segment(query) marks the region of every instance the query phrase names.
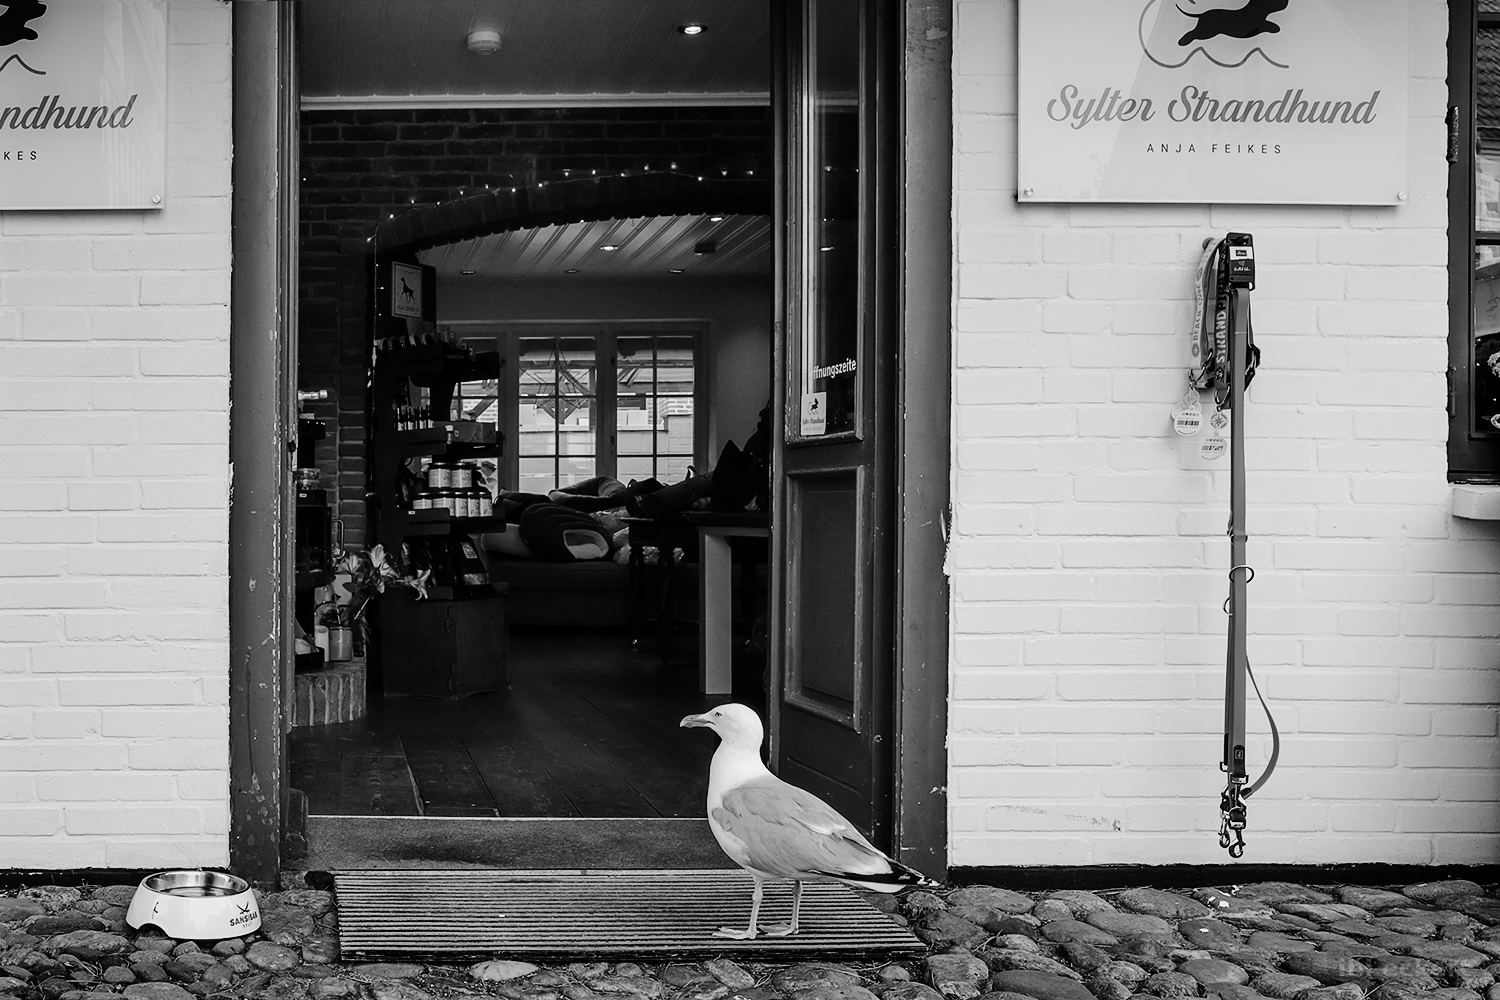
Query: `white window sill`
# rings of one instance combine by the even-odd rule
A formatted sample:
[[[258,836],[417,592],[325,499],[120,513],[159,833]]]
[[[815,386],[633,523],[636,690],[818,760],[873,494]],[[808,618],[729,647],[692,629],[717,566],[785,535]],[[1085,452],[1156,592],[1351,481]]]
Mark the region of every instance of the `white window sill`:
[[[1452,488],[1452,512],[1455,517],[1478,520],[1500,520],[1500,485],[1455,484]]]

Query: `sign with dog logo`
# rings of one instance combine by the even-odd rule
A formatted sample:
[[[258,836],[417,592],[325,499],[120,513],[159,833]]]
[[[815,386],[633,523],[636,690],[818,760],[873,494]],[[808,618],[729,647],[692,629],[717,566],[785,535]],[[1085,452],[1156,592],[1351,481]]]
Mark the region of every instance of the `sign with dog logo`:
[[[380,290],[380,314],[392,317],[436,322],[436,270],[432,266],[413,263],[392,262],[386,274],[386,279]]]
[[[166,76],[166,4],[162,2],[0,0],[0,210],[117,209],[163,208],[165,196]]]
[[[801,394],[800,432],[805,437],[824,435],[827,430],[827,419],[826,392],[811,392]]]
[[[1399,204],[1407,199],[1409,0],[1020,0],[1018,66],[1018,195],[1020,201],[1281,204]]]

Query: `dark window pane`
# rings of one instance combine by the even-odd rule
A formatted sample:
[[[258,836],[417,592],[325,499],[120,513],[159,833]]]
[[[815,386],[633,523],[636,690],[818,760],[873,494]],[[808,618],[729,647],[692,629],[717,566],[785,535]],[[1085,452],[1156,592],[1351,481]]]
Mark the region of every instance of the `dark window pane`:
[[[804,318],[802,393],[825,393],[826,434],[850,430],[856,425],[855,404],[859,362],[860,160],[861,149],[860,8],[859,0],[819,0],[809,25],[810,99],[809,144],[802,167],[808,198],[807,293],[808,311]]]
[[[1482,128],[1500,128],[1500,29],[1481,29],[1478,33],[1475,49],[1476,61],[1475,74],[1476,124]]]

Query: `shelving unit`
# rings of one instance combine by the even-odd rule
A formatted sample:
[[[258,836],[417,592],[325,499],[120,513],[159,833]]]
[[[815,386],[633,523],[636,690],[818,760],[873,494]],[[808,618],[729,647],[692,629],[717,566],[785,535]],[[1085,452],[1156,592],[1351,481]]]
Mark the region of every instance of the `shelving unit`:
[[[446,540],[461,542],[466,536],[504,529],[505,517],[453,518],[448,510],[413,510],[403,485],[403,470],[413,458],[477,459],[502,457],[505,442],[498,434],[495,442],[458,440],[473,427],[442,420],[423,430],[397,430],[396,405],[414,388],[427,388],[432,412],[448,414],[456,385],[499,377],[503,363],[498,355],[472,355],[445,344],[437,343],[384,351],[377,356],[372,376],[371,509],[372,539],[407,562],[408,553],[432,551]],[[425,600],[417,601],[403,588],[391,588],[381,596],[378,645],[381,686],[385,695],[430,695],[455,697],[508,687],[505,659],[508,635],[504,620],[504,584],[464,583],[455,571],[453,578],[430,580]]]

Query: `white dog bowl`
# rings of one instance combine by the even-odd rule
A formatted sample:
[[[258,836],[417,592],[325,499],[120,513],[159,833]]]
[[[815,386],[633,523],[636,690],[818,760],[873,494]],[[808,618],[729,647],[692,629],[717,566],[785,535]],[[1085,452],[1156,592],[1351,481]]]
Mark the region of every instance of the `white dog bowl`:
[[[218,940],[246,935],[260,928],[261,918],[254,894],[245,880],[222,872],[194,870],[180,870],[155,873],[142,880],[127,909],[126,922],[136,930],[147,924],[157,926],[168,936],[181,940]]]

